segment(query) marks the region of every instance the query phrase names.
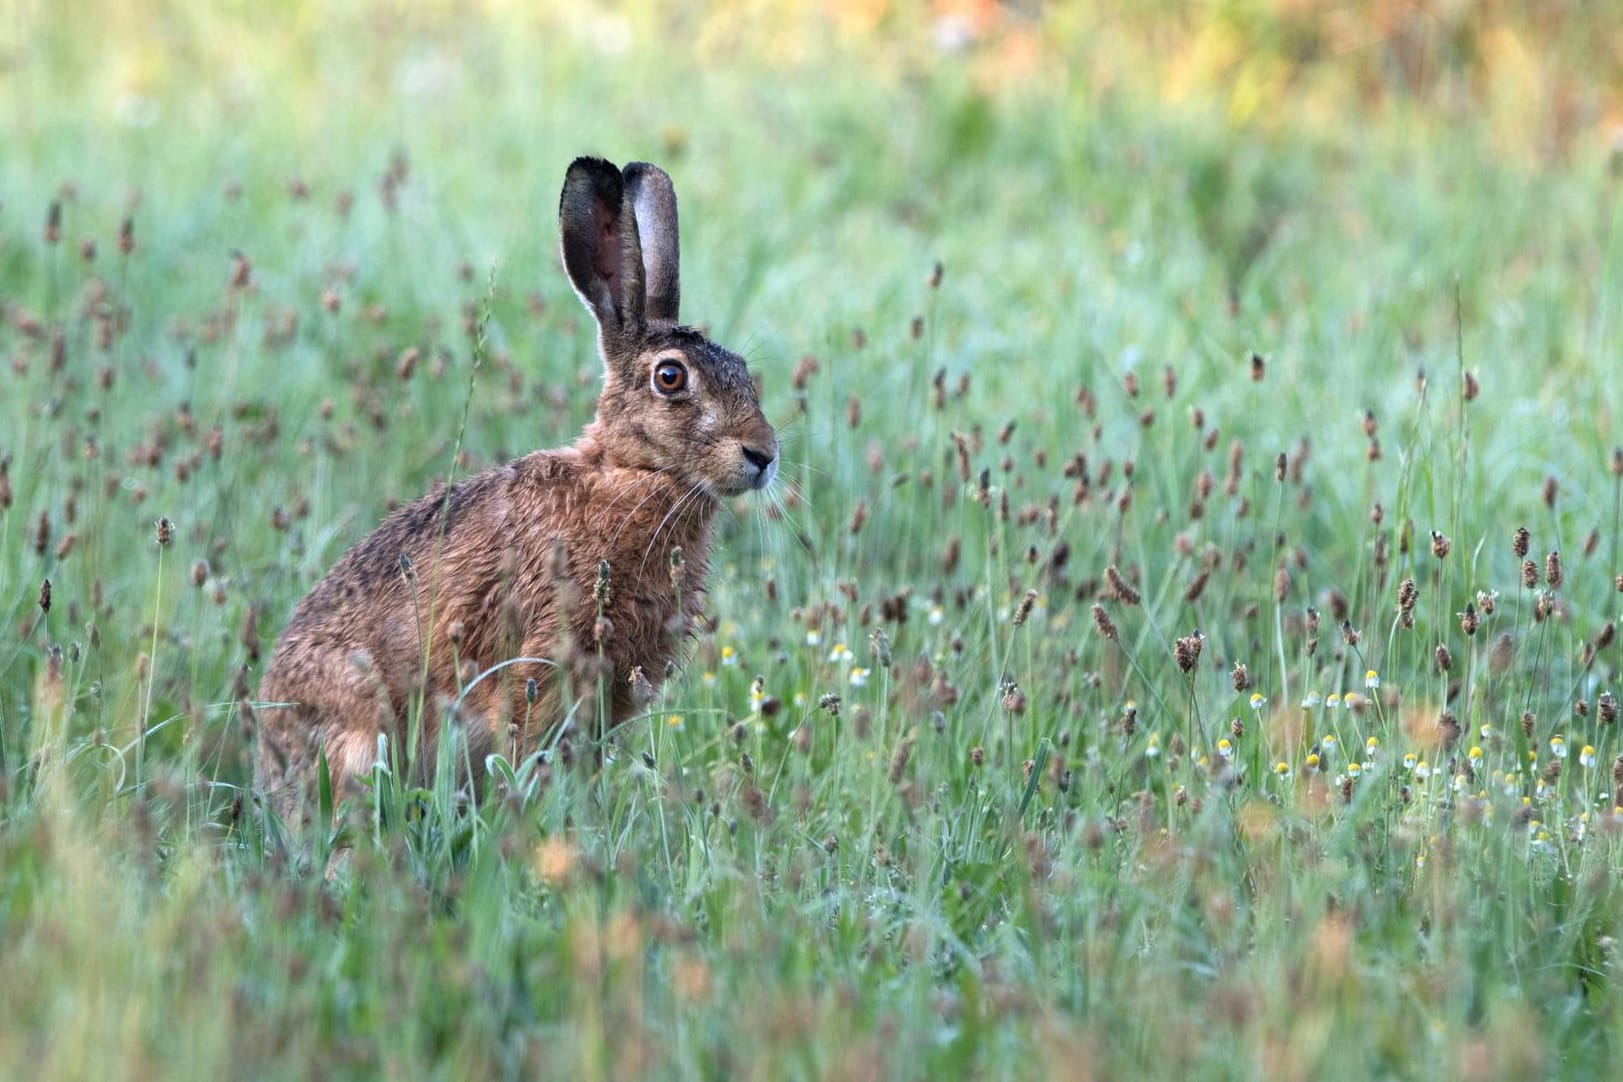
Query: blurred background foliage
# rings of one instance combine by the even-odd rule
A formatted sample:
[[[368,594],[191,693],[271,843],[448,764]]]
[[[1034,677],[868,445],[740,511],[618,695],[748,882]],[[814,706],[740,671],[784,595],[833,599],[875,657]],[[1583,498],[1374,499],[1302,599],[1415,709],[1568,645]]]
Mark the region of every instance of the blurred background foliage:
[[[815,71],[832,62],[858,65],[879,83],[904,81],[941,64],[959,65],[969,86],[992,102],[1034,92],[1103,105],[1119,96],[1204,112],[1214,102],[1230,124],[1332,138],[1370,116],[1409,118],[1422,127],[1481,120],[1498,149],[1532,163],[1559,163],[1587,141],[1614,139],[1623,121],[1623,24],[1595,0],[1247,0],[1044,3],[1038,0],[738,0],[715,3],[588,3],[569,0],[402,0],[332,5],[310,0],[205,3],[140,0],[15,0],[0,32],[0,74],[18,95],[22,130],[50,115],[52,99],[71,99],[87,127],[114,122],[139,128],[178,108],[180,121],[230,116],[240,122],[268,113],[320,130],[336,102],[360,95],[409,105],[462,82],[492,88],[526,79],[523,69],[505,63],[537,41],[546,44],[544,63],[575,69],[608,69],[651,90],[694,77],[726,78],[746,56],[750,73]],[[614,70],[614,57],[658,57],[632,71]]]

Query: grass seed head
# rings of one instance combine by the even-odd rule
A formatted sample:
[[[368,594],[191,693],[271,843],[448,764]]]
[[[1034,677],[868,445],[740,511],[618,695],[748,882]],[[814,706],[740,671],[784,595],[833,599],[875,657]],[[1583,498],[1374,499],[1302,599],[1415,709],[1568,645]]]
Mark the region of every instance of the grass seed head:
[[[1545,559],[1544,577],[1546,585],[1553,589],[1559,588],[1563,581],[1563,568],[1559,550],[1551,550]]]
[[[1029,617],[1037,600],[1038,595],[1036,590],[1028,588],[1013,615],[1012,620],[1013,626],[1018,627],[1023,625]]]
[[[1198,663],[1204,644],[1204,635],[1197,629],[1190,634],[1178,638],[1174,645],[1174,655],[1176,663],[1181,672],[1187,675],[1193,673]]]
[[[1138,605],[1141,599],[1139,591],[1121,575],[1116,565],[1111,564],[1105,570],[1106,589],[1102,596],[1107,600],[1114,600],[1126,605]]]
[[[1101,604],[1094,603],[1091,611],[1094,624],[1099,633],[1107,640],[1114,641],[1118,640],[1118,630],[1107,612]]]
[[[914,737],[911,733],[898,743],[890,759],[887,774],[887,779],[891,785],[898,785],[904,778],[910,758],[914,742]]]

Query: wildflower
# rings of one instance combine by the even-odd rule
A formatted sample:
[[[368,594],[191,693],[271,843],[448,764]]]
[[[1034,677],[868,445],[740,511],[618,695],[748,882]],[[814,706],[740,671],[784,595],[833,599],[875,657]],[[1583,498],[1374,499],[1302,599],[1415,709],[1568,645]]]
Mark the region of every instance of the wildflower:
[[[1591,745],[1586,744],[1581,748],[1579,760],[1581,765],[1587,768],[1593,767],[1596,761],[1596,749]]]
[[[1473,766],[1479,765],[1482,759],[1483,755],[1482,749],[1478,746],[1472,746],[1468,753],[1468,759]]]
[[[1305,696],[1301,705],[1303,709],[1313,709],[1319,707],[1324,701],[1322,697],[1316,692],[1312,692]]]
[[[1320,747],[1323,752],[1327,754],[1331,752],[1335,749],[1337,743],[1336,738],[1333,734],[1325,734],[1319,741]]]
[[[1159,756],[1161,750],[1159,737],[1158,733],[1151,733],[1147,741],[1144,753],[1147,758],[1155,758]]]
[[[1361,775],[1363,767],[1358,761],[1352,761],[1347,764],[1345,773],[1348,778],[1355,779]]]
[[[1337,709],[1341,704],[1341,695],[1338,693],[1332,693],[1325,698],[1325,706],[1329,709]]]
[[[1273,769],[1274,774],[1281,778],[1289,777],[1291,771],[1288,762],[1281,760],[1276,763]]]
[[[1402,764],[1405,771],[1413,771],[1417,765],[1419,760],[1415,753],[1409,752],[1403,756]]]
[[[1479,729],[1479,734],[1483,740],[1490,739],[1493,735],[1494,731],[1491,724],[1484,722]]]
[[[759,713],[765,700],[764,677],[758,675],[752,682],[749,695],[752,712]]]
[[[932,626],[938,626],[943,622],[945,613],[943,607],[939,604],[935,604],[930,607],[927,617],[927,622]]]
[[[734,648],[730,646],[723,646],[720,653],[721,659],[721,664],[725,667],[735,667],[739,662],[739,658]]]
[[[1371,758],[1375,757],[1378,753],[1380,744],[1379,740],[1376,736],[1372,735],[1366,739],[1365,744],[1366,755]]]
[[[1514,796],[1519,791],[1520,785],[1519,778],[1514,772],[1506,771],[1502,776],[1501,781],[1503,793],[1507,796]]]
[[[1431,775],[1432,769],[1429,763],[1424,760],[1417,761],[1413,768],[1413,772],[1414,776],[1422,780],[1428,779]]]
[[[865,667],[857,666],[852,668],[849,678],[849,682],[852,687],[861,687],[866,686],[871,671]]]
[[[809,646],[819,646],[821,641],[821,636],[819,631],[815,629],[809,629],[806,634],[805,643]]]
[[[836,663],[841,663],[851,661],[854,655],[844,642],[839,642],[834,645],[828,656],[828,661]]]
[[[665,720],[667,727],[673,731],[678,732],[684,731],[685,727],[684,717],[682,715],[673,713],[668,715]]]
[[[1232,758],[1234,751],[1234,747],[1231,741],[1224,737],[1217,742],[1217,751],[1220,757],[1226,760]]]
[[[1567,758],[1567,742],[1559,733],[1557,735],[1550,737],[1550,754],[1555,756],[1558,760]]]
[[[1309,753],[1305,760],[1305,764],[1308,770],[1315,772],[1319,769],[1321,760],[1319,755],[1315,753]]]
[[[1249,698],[1250,707],[1254,711],[1259,711],[1267,704],[1267,698],[1259,692],[1253,692]]]
[[[1380,678],[1378,672],[1374,669],[1368,669],[1365,674],[1364,683],[1365,688],[1369,690],[1377,690],[1380,686]]]
[[[707,688],[714,688],[718,682],[717,674],[712,670],[707,670],[702,673],[701,680],[702,685]]]

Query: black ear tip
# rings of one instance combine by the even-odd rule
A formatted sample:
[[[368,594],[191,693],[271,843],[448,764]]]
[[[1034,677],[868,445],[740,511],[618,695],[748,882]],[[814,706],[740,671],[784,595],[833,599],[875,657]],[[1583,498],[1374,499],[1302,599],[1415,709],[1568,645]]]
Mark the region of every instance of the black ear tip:
[[[571,203],[571,192],[575,193],[576,207],[587,208],[595,201],[618,209],[623,190],[621,171],[608,160],[591,156],[582,156],[575,159],[568,168],[560,196],[560,213],[567,213]]]
[[[578,156],[571,164],[568,171],[572,173],[579,171],[595,173],[606,171],[612,171],[618,174],[620,170],[604,158],[593,156]]]
[[[668,174],[660,167],[651,163],[642,161],[627,163],[623,171],[627,176],[638,175],[645,175],[669,179]]]

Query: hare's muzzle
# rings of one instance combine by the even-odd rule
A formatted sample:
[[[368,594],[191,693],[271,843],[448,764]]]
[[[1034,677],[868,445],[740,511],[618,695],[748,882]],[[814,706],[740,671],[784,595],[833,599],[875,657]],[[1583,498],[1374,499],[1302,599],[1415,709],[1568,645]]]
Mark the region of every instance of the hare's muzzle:
[[[757,490],[762,490],[768,487],[775,478],[778,468],[778,457],[775,439],[769,447],[760,447],[741,443],[740,447],[745,463],[745,478],[748,487]]]

